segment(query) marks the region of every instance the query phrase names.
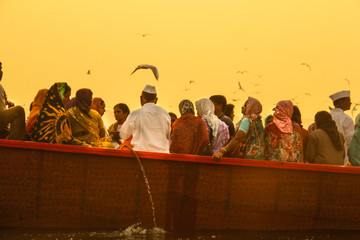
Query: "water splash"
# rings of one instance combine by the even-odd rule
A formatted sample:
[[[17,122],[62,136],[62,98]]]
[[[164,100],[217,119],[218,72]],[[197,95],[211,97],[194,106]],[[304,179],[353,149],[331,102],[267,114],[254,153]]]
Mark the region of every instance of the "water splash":
[[[127,147],[135,156],[138,162],[144,178],[146,186],[147,186],[147,190],[151,204],[152,209],[152,213],[153,219],[154,229],[158,228],[157,227],[155,215],[155,209],[153,200],[152,196],[148,179],[147,179],[144,167],[140,159],[135,151],[130,147],[126,145],[121,146],[123,147]]]

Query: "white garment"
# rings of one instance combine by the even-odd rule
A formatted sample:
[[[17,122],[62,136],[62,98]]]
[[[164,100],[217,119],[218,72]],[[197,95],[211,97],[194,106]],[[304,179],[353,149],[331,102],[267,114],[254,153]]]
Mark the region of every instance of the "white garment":
[[[171,126],[171,120],[169,115],[166,110],[158,106],[153,103],[145,103],[142,108],[134,111],[130,113],[126,120],[123,124],[120,130],[120,137],[123,139],[127,139],[131,136],[133,136],[131,142],[134,150],[139,151],[160,152],[169,153],[169,149]]]
[[[344,165],[346,166],[348,162],[347,150],[349,146],[354,133],[354,123],[351,117],[344,113],[344,112],[345,111],[340,108],[335,108],[330,111],[332,118],[336,123],[338,130],[342,133],[343,133],[345,140],[345,160]]]
[[[4,89],[0,83],[0,111],[6,110],[5,101],[5,93]]]

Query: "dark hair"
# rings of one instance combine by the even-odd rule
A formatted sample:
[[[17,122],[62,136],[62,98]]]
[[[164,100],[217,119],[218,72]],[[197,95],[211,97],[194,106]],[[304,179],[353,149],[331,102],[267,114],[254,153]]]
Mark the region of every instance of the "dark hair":
[[[175,113],[171,112],[167,113],[171,116],[169,117],[172,117],[176,119],[177,119],[177,117]]]
[[[71,88],[67,83],[65,87],[65,92],[71,91]]]
[[[117,104],[114,106],[114,111],[115,109],[115,108],[119,108],[125,113],[129,114],[130,112],[130,111],[127,105],[123,103],[118,103],[120,104]]]
[[[227,104],[225,108],[224,114],[229,117],[230,117],[230,116],[233,111],[235,106],[232,104]]]
[[[146,92],[143,91],[142,93],[142,97],[147,101],[152,101],[156,99],[157,95],[158,94],[153,94]]]
[[[297,106],[293,106],[293,114],[291,120],[292,120],[299,124],[301,128],[303,128],[302,124],[300,123],[302,123],[300,110],[299,109]]]
[[[341,142],[340,135],[335,122],[332,118],[332,117],[328,112],[324,111],[321,111],[316,113],[315,118],[315,122],[318,128],[322,129],[323,130],[327,133],[331,140],[336,150],[339,151],[343,149],[344,147],[342,143]]]
[[[210,97],[210,100],[216,103],[217,104],[221,104],[222,106],[222,111],[225,112],[225,109],[227,105],[227,101],[225,97],[222,95],[214,95]]]

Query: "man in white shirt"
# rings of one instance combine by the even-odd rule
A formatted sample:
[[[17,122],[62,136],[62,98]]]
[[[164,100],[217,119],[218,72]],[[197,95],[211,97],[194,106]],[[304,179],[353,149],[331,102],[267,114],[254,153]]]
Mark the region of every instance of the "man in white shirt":
[[[160,152],[169,153],[169,146],[171,127],[171,120],[169,115],[165,109],[155,105],[157,101],[157,95],[155,86],[146,85],[140,97],[142,108],[131,112],[122,126],[120,130],[120,135],[121,139],[127,139],[132,136],[131,144],[132,144],[134,150],[139,151]]]
[[[26,140],[25,121],[25,113],[23,107],[19,106],[15,106],[10,102],[8,102],[5,91],[0,83],[0,138],[4,138],[8,136],[8,139],[15,140]],[[0,82],[3,75],[2,68],[2,64],[0,61]],[[8,127],[10,123],[10,130]]]
[[[348,163],[348,161],[347,150],[349,146],[354,133],[354,123],[351,117],[344,113],[344,111],[349,110],[351,105],[350,92],[351,91],[340,91],[329,96],[331,100],[332,100],[335,107],[335,108],[330,111],[330,113],[333,119],[336,123],[338,130],[343,133],[343,134],[345,138],[345,153],[346,155],[344,161],[344,163],[345,167]]]

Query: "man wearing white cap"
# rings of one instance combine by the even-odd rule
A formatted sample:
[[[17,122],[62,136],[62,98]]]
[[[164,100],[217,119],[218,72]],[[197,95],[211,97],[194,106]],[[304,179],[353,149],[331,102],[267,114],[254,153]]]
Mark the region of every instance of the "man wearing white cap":
[[[345,155],[344,165],[347,165],[348,161],[347,150],[349,146],[354,133],[354,123],[351,117],[344,113],[344,111],[349,110],[351,105],[350,92],[351,91],[340,91],[329,96],[331,100],[332,100],[335,107],[335,108],[330,111],[330,113],[333,119],[336,123],[338,130],[343,133],[343,134],[345,138],[345,151],[346,157]]]
[[[134,150],[139,151],[161,152],[168,153],[169,151],[169,146],[171,127],[171,120],[169,115],[165,109],[155,105],[157,101],[157,94],[155,86],[146,85],[140,97],[142,108],[131,112],[122,126],[120,130],[120,135],[121,139],[127,139],[132,136],[131,144],[132,144]]]

